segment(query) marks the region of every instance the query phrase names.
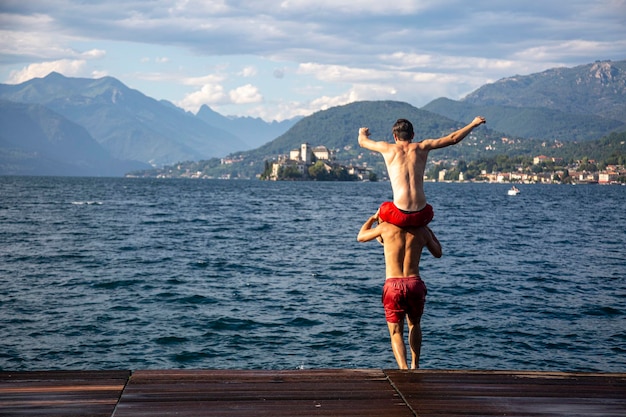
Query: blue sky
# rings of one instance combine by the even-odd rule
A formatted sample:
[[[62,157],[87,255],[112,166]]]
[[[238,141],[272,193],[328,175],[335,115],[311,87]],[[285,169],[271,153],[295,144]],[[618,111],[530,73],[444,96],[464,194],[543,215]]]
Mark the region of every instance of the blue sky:
[[[59,0],[1,0],[0,5],[0,82],[15,84],[56,71],[70,77],[96,78],[109,75],[155,99],[166,99],[194,114],[203,103],[224,115],[254,116],[269,120],[281,120],[360,100],[399,100],[420,107],[440,96],[458,100],[482,85],[510,76],[529,74],[560,66],[574,67],[600,60],[626,60],[626,0],[486,0],[398,0],[388,3],[378,0],[148,0],[69,1]]]

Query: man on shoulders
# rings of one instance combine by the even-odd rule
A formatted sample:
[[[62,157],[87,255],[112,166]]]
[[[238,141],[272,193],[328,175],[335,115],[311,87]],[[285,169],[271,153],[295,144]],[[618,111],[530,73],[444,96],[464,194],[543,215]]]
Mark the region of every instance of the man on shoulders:
[[[381,219],[401,227],[408,226],[425,226],[431,221],[434,215],[432,207],[427,201],[423,187],[423,178],[428,155],[431,150],[443,148],[459,143],[475,128],[486,122],[484,117],[478,116],[470,123],[464,127],[443,137],[436,139],[427,139],[417,142],[413,142],[415,134],[412,123],[405,119],[398,119],[392,128],[394,143],[383,141],[375,141],[371,139],[369,129],[365,127],[359,129],[358,143],[361,147],[379,153],[383,156],[391,183],[393,195],[393,202],[384,202],[380,207],[380,215]]]

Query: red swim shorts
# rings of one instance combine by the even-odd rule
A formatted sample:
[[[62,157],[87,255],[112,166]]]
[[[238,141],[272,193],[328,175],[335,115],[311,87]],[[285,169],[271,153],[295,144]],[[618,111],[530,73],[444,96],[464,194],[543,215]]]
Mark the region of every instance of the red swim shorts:
[[[433,219],[434,215],[432,206],[428,204],[421,210],[414,212],[409,212],[403,211],[397,208],[394,203],[389,201],[390,202],[383,202],[380,207],[379,216],[381,220],[395,225],[401,227],[416,226],[414,227],[426,226]]]
[[[392,323],[399,323],[407,313],[412,321],[419,321],[423,313],[427,290],[426,286],[420,277],[412,276],[413,277],[387,278],[383,288],[382,301],[385,311],[386,321]]]

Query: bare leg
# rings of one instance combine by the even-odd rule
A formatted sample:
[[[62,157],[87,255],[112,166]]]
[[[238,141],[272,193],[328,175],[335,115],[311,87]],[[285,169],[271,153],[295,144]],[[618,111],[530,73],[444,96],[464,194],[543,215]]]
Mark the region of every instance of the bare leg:
[[[398,365],[399,369],[408,369],[406,357],[406,347],[404,342],[403,335],[404,322],[402,321],[399,323],[393,323],[387,322],[389,330],[392,348],[393,353]]]
[[[416,320],[411,320],[411,316],[408,317],[409,339],[409,343],[411,351],[412,356],[411,365],[411,369],[419,369],[419,360],[421,352],[422,336],[421,326],[420,322],[421,316]]]

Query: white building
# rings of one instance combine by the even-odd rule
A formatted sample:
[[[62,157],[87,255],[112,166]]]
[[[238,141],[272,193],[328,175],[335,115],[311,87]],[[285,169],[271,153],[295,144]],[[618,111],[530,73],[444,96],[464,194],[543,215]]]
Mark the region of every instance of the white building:
[[[331,160],[332,158],[332,154],[330,150],[325,146],[318,146],[313,148],[313,151],[312,149],[314,155],[317,160]]]
[[[325,146],[320,146],[312,147],[307,143],[303,143],[299,149],[294,149],[290,151],[289,158],[291,160],[304,162],[306,164],[312,164],[314,160],[332,160],[332,152]]]

